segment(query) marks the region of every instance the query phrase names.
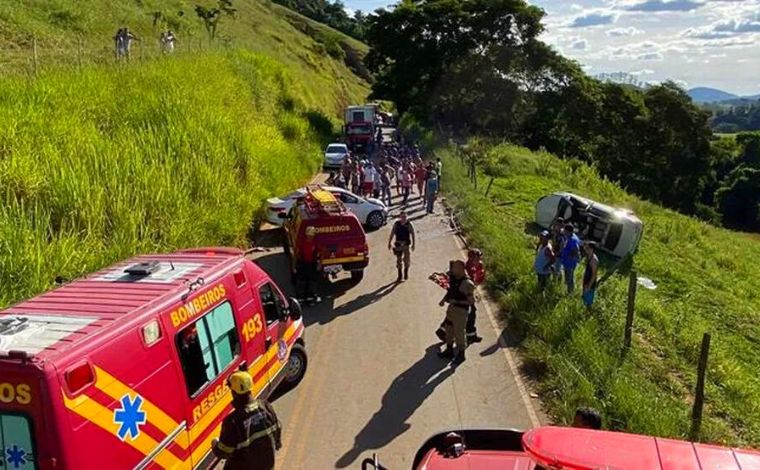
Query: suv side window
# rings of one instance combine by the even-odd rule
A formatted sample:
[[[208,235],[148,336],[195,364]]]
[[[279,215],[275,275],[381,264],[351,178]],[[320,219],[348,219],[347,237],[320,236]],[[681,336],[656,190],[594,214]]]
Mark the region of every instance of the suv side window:
[[[270,324],[283,318],[285,314],[285,304],[278,292],[275,290],[269,282],[260,288],[259,291],[261,302],[267,324]]]
[[[194,397],[200,389],[217,378],[233,361],[240,354],[240,346],[232,308],[230,302],[225,302],[176,334],[176,344],[183,370],[189,395]]]

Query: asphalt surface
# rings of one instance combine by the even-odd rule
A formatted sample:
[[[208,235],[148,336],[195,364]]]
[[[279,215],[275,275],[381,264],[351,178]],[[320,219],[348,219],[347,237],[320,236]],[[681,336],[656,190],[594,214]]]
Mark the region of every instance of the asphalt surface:
[[[444,309],[437,305],[445,291],[427,278],[431,273],[445,271],[449,260],[464,256],[438,206],[435,215],[424,215],[421,199],[414,195],[407,209],[417,233],[417,249],[413,254],[409,281],[396,284],[395,258],[386,247],[393,219],[382,229],[368,234],[371,262],[360,284],[352,284],[347,274],[322,287],[323,303],[304,308],[309,365],[305,378],[295,390],[275,399],[273,404],[284,426],[283,447],[277,456],[279,469],[361,468],[361,461],[376,452],[387,469],[409,469],[415,453],[428,437],[443,430],[461,427],[508,427],[526,429],[536,424],[536,414],[526,406],[530,401],[514,373],[514,362],[484,306],[479,304],[478,330],[484,341],[468,347],[466,363],[456,367],[436,356],[440,346],[434,332],[444,316]],[[292,295],[285,256],[278,247],[256,255],[256,261]],[[398,213],[398,206],[393,206],[392,217]]]

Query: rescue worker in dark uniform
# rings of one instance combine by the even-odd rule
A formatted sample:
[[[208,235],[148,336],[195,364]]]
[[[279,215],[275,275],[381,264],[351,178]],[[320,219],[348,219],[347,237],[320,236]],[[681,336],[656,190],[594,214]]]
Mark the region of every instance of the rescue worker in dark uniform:
[[[253,380],[248,372],[240,371],[232,374],[227,381],[232,394],[233,412],[224,419],[221,429],[220,438],[213,442],[213,451],[215,456],[222,459],[227,459],[223,470],[273,470],[275,466],[275,452],[281,448],[281,425],[271,405],[265,400],[255,399],[252,394]]]
[[[454,364],[460,364],[465,361],[465,350],[467,346],[465,334],[467,318],[470,308],[475,302],[474,294],[476,285],[468,278],[465,262],[461,260],[456,260],[451,263],[451,274],[449,278],[449,289],[438,305],[443,306],[449,304],[446,313],[445,327],[446,333],[446,349],[438,354],[443,358],[453,358]],[[457,353],[454,353],[453,343],[456,343]]]
[[[415,250],[415,234],[414,229],[411,223],[408,219],[405,210],[399,214],[399,220],[394,223],[388,242],[388,249],[392,249],[397,259],[396,265],[398,273],[397,282],[408,279],[411,256],[410,251]],[[403,263],[403,279],[402,276],[402,261]],[[393,243],[395,237],[395,244]]]

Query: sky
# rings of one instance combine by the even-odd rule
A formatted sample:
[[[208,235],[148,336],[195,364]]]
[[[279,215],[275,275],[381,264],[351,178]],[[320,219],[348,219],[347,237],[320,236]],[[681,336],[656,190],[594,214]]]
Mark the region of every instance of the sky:
[[[546,11],[544,22],[546,29],[542,39],[564,55],[578,61],[589,74],[624,72],[634,74],[640,81],[653,82],[672,80],[687,88],[702,86],[712,87],[740,95],[760,95],[760,0],[528,0]],[[344,0],[347,9],[369,11],[395,3],[387,0]]]

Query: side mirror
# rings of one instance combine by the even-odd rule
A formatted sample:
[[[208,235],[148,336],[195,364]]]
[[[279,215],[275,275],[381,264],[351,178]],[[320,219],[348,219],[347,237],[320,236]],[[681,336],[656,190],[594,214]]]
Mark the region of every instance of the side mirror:
[[[298,300],[293,297],[289,298],[289,303],[288,314],[291,319],[295,321],[301,319],[302,315],[302,308]]]
[[[277,215],[279,219],[288,219],[289,217],[290,216],[286,213],[281,213],[283,212],[277,214]]]

